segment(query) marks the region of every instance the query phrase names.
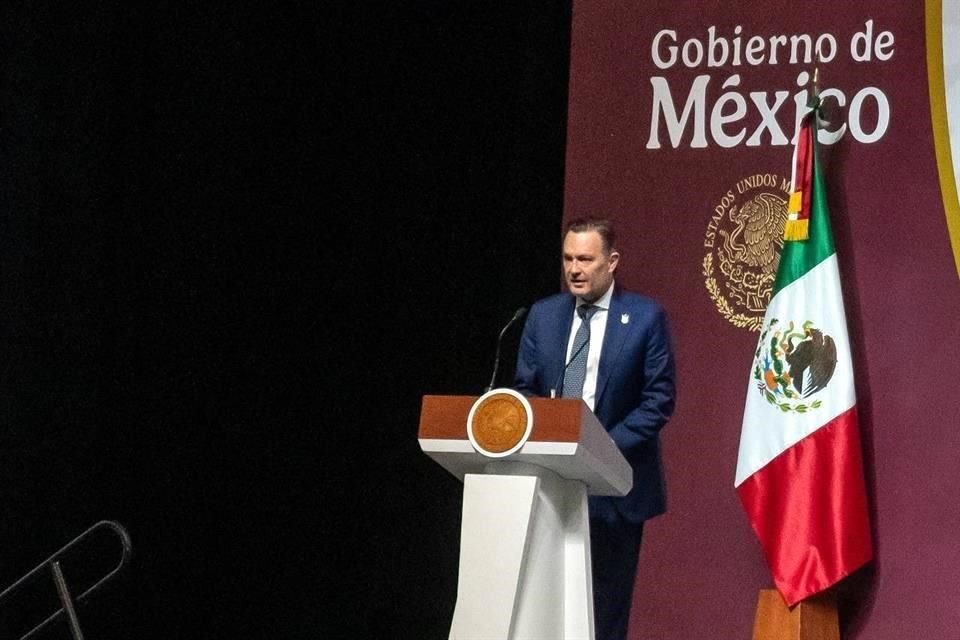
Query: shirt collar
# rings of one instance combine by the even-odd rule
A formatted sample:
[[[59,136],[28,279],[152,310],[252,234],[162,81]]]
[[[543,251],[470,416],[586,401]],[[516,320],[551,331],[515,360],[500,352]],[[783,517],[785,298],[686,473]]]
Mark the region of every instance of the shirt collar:
[[[592,304],[600,309],[609,310],[611,300],[614,288],[614,284],[612,282],[611,284],[603,295],[594,302]],[[579,297],[577,297],[575,306],[578,307],[585,302]]]

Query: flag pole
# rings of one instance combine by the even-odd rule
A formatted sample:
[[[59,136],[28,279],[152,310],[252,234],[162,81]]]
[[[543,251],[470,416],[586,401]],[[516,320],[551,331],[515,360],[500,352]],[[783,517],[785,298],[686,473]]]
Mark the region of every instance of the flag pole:
[[[820,58],[819,47],[816,48],[814,60],[814,68],[812,76],[812,93],[815,98],[819,99],[820,90],[819,77],[819,70]]]
[[[787,605],[782,596],[776,589],[760,589],[755,615],[752,640],[840,640],[838,602],[835,587],[832,586],[791,606]],[[786,240],[804,240],[808,238],[809,213],[801,214],[805,198],[807,211],[809,211],[812,188],[809,177],[805,188],[799,188],[804,179],[797,173],[810,162],[815,151],[813,140],[817,134],[820,111],[820,56],[817,48],[810,80],[810,99],[807,105],[814,111],[806,116],[811,119],[807,129],[798,133],[807,137],[807,144],[799,139],[794,154],[793,190],[788,208],[789,215],[784,235]]]

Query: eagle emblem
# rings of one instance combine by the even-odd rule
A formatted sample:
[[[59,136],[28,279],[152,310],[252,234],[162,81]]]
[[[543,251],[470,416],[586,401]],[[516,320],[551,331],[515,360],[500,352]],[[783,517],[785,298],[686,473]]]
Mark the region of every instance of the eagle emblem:
[[[740,180],[722,195],[713,210],[702,244],[708,251],[703,259],[702,268],[706,288],[718,311],[735,326],[760,333],[764,324],[764,315],[773,290],[783,245],[783,234],[788,214],[788,203],[792,188],[790,178],[770,173],[757,173]]]
[[[827,387],[835,372],[837,361],[837,352],[834,340],[807,319],[798,330],[792,320],[785,328],[780,328],[778,319],[772,319],[761,334],[754,360],[753,376],[757,389],[770,404],[778,407],[781,411],[802,413],[821,407],[822,401],[812,397]]]

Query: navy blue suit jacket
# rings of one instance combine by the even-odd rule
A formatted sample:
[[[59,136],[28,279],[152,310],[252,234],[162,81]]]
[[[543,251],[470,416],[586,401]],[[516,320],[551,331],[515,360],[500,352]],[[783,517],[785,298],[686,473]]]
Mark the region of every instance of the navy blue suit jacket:
[[[599,366],[594,412],[633,469],[633,488],[624,498],[593,496],[589,497],[591,517],[610,518],[617,512],[628,521],[638,523],[666,511],[666,497],[660,450],[659,432],[671,416],[675,401],[675,369],[668,323],[663,307],[650,298],[624,290],[615,284],[608,313]],[[555,387],[559,396],[576,299],[572,294],[562,293],[538,301],[531,307],[522,334],[514,383],[515,388],[526,395],[548,397]]]

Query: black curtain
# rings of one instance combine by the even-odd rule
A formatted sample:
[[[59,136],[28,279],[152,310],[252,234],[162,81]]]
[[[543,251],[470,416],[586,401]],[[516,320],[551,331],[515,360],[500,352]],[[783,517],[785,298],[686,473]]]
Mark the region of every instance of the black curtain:
[[[0,499],[0,588],[6,587],[99,519],[120,521],[132,535],[134,559],[119,577],[78,611],[89,638],[446,638],[455,597],[461,485],[421,452],[415,438],[421,398],[424,393],[479,394],[489,381],[498,332],[517,308],[558,289],[570,3],[393,2],[56,3],[9,0],[0,7]],[[24,631],[56,606],[52,581],[46,578],[0,605],[1,637]],[[109,570],[117,552],[108,544],[64,563],[68,583]],[[499,383],[509,384],[518,335],[506,335]],[[70,638],[63,623],[43,637]]]

